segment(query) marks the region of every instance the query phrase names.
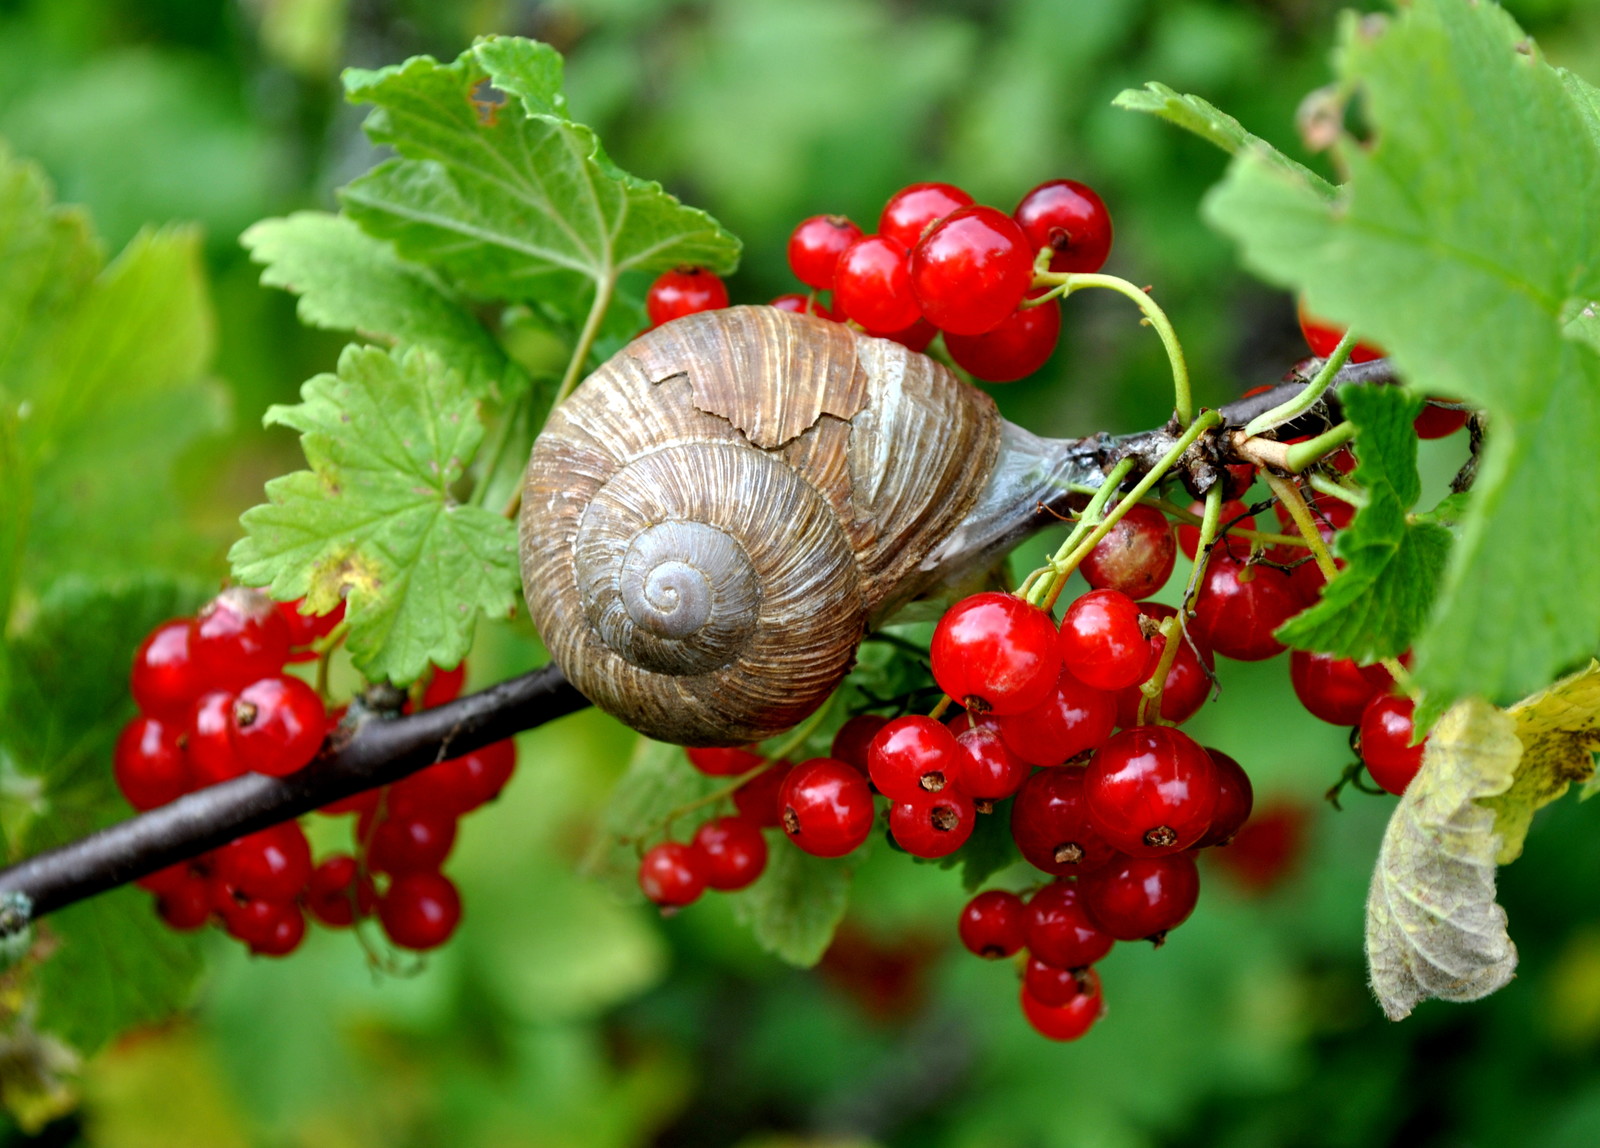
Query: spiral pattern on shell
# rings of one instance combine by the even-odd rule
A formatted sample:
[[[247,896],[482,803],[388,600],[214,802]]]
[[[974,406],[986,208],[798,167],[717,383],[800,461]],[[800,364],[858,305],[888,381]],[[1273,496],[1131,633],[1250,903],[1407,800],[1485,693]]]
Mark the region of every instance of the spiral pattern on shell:
[[[532,452],[522,506],[522,565],[531,616],[558,666],[597,705],[650,736],[684,744],[741,744],[790,728],[822,703],[848,671],[869,622],[896,603],[922,557],[962,519],[993,466],[1001,433],[992,402],[925,357],[823,320],[766,307],[739,307],[680,318],[639,338],[595,372],[553,416]]]

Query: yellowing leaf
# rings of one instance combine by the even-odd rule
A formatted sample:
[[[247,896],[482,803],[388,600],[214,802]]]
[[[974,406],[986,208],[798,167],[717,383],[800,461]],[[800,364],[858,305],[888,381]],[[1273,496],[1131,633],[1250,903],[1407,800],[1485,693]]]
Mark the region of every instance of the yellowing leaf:
[[[1600,661],[1592,660],[1585,669],[1516,704],[1508,712],[1515,721],[1517,735],[1523,745],[1523,756],[1510,789],[1481,803],[1495,812],[1495,829],[1502,839],[1496,861],[1504,865],[1519,857],[1534,811],[1564,795],[1572,782],[1586,782],[1595,775],[1593,752],[1600,747]]]
[[[1384,835],[1367,902],[1366,945],[1371,987],[1390,1020],[1404,1019],[1418,1002],[1432,998],[1460,1001],[1478,1000],[1508,983],[1514,972],[1518,954],[1507,932],[1505,911],[1494,901],[1498,845],[1495,814],[1477,799],[1505,794],[1512,786],[1523,752],[1516,719],[1477,698],[1454,705],[1437,724],[1427,743],[1423,764],[1392,816]]]

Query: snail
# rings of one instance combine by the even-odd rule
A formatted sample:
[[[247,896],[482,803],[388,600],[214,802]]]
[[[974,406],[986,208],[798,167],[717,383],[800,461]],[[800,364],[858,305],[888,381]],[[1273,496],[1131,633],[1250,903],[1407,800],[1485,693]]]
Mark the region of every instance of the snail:
[[[990,398],[926,356],[825,320],[768,307],[741,306],[682,317],[636,339],[593,373],[552,416],[532,449],[521,505],[521,568],[530,614],[555,663],[594,704],[655,739],[689,745],[733,745],[758,740],[791,728],[821,705],[849,671],[865,633],[901,606],[992,562],[1041,522],[1038,505],[1070,483],[1097,486],[1103,477],[1096,443],[1041,439],[1001,418]]]

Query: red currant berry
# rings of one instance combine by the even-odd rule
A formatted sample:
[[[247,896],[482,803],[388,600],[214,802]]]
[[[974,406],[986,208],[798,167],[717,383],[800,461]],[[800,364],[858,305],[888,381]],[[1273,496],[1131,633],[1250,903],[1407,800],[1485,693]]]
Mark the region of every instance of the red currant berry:
[[[735,891],[747,887],[759,877],[767,865],[768,847],[760,826],[746,817],[721,817],[702,824],[694,836],[693,847],[698,854],[695,868],[703,875],[705,886],[721,891]]]
[[[901,330],[882,333],[877,336],[900,344],[911,351],[922,352],[932,341],[939,332],[931,323],[919,318],[916,322]]]
[[[1083,560],[1079,569],[1092,588],[1118,591],[1135,600],[1146,598],[1163,587],[1173,570],[1177,548],[1171,527],[1164,515],[1153,507],[1137,504],[1129,510]]]
[[[304,940],[306,929],[304,916],[297,904],[272,905],[273,913],[261,929],[248,942],[251,953],[258,956],[283,957],[293,953]]]
[[[639,886],[649,900],[664,908],[679,908],[691,904],[701,896],[706,885],[705,876],[701,868],[701,857],[691,845],[666,840],[654,846],[643,855],[638,873]]]
[[[890,239],[875,235],[862,238],[846,249],[839,259],[834,292],[835,307],[847,318],[855,321],[870,333],[882,335],[911,327],[922,317],[912,288],[905,247]]]
[[[1031,776],[1016,796],[1011,815],[1011,830],[1014,841],[1025,859],[1035,867],[1053,875],[1062,876],[1089,871],[1109,861],[1116,853],[1092,825],[1083,798],[1084,771],[1082,766],[1043,770]]]
[[[1052,1008],[1060,1008],[1088,989],[1087,970],[1064,968],[1048,963],[1031,955],[1025,966],[1023,982],[1025,994],[1039,1004]]]
[[[945,612],[935,629],[930,650],[933,673],[940,688],[970,711],[1003,715],[1025,712],[1049,698],[1060,674],[1057,631],[1048,613],[1013,596],[996,592],[984,592],[962,599]]]
[[[186,717],[190,707],[206,686],[194,663],[191,646],[194,625],[188,620],[179,619],[164,623],[151,632],[136,652],[130,682],[133,698],[145,715],[164,721],[180,722]]]
[[[178,931],[192,931],[200,928],[209,922],[212,914],[212,898],[208,880],[202,877],[189,877],[183,882],[159,893],[156,902],[156,912],[167,926]]]
[[[1053,352],[1059,339],[1061,324],[1060,305],[1051,300],[1040,304],[1021,306],[992,329],[977,335],[946,334],[945,345],[952,359],[978,379],[995,383],[1013,381],[1030,375],[1042,368]]]
[[[318,615],[301,613],[300,609],[304,602],[304,598],[286,602],[280,601],[275,603],[276,608],[285,621],[289,629],[291,649],[300,651],[289,656],[289,662],[303,662],[316,660],[317,655],[307,647],[331,632],[345,616],[345,605],[342,600],[330,613]]]
[[[1225,501],[1220,508],[1219,527],[1228,529],[1216,542],[1211,553],[1215,556],[1224,555],[1242,563],[1248,559],[1251,551],[1251,542],[1232,533],[1234,529],[1256,530],[1256,519],[1246,514],[1248,508],[1239,501]],[[1177,528],[1178,545],[1186,557],[1194,561],[1198,549],[1199,527],[1180,522]],[[1191,514],[1204,515],[1204,502],[1195,500],[1190,507]]]
[[[733,801],[740,814],[764,829],[778,827],[782,824],[782,811],[779,796],[783,783],[793,766],[788,761],[778,761],[734,790]]]
[[[352,926],[358,914],[363,917],[369,916],[377,906],[377,895],[371,879],[361,876],[356,858],[346,854],[332,854],[315,867],[310,877],[304,897],[306,908],[316,920],[329,927],[339,928]]]
[[[1331,539],[1332,531],[1344,529],[1354,520],[1355,507],[1348,502],[1333,495],[1313,490],[1301,483],[1301,492],[1326,542]],[[1283,530],[1288,533],[1299,534],[1299,528],[1286,506],[1279,502],[1274,504],[1274,511]],[[1341,452],[1331,457],[1330,461],[1337,460],[1341,455],[1349,459],[1347,452]],[[1305,552],[1302,548],[1295,548],[1295,557],[1302,557]],[[1299,440],[1286,440],[1292,443]]]
[[[195,621],[191,649],[196,671],[207,689],[237,689],[249,683],[279,673],[289,658],[291,638],[290,629],[275,603],[260,592],[242,587],[230,587],[203,608]]]
[[[1314,355],[1325,358],[1332,354],[1345,334],[1345,328],[1313,316],[1307,310],[1304,300],[1300,300],[1297,307],[1297,318],[1307,345]],[[1386,352],[1372,344],[1357,343],[1349,356],[1349,363],[1360,363],[1384,357]]]
[[[960,188],[945,183],[925,182],[907,186],[891,197],[880,215],[877,232],[901,243],[907,250],[913,249],[930,226],[960,208],[974,204],[972,196]]]
[[[284,925],[288,916],[301,917],[299,907],[291,901],[272,901],[229,895],[220,899],[217,911],[228,934],[255,950],[258,945],[270,950],[284,938],[285,931],[292,931],[293,925]],[[212,894],[217,900],[216,885]]]
[[[1011,796],[1021,788],[1032,771],[1031,765],[1013,752],[1006,744],[997,724],[999,719],[989,717],[976,722],[958,733],[956,739],[968,758],[960,772],[963,787],[974,799],[995,802]]]
[[[1420,440],[1433,440],[1447,437],[1459,430],[1468,422],[1470,412],[1451,408],[1436,406],[1429,402],[1414,420],[1414,432]]]
[[[779,792],[782,827],[791,840],[805,852],[822,857],[842,856],[858,848],[870,834],[875,814],[872,793],[864,777],[847,764],[828,758],[814,758],[795,765],[785,778]]]
[[[437,811],[429,815],[396,817],[393,813],[374,824],[375,813],[363,814],[357,823],[356,840],[366,845],[369,869],[393,875],[408,872],[438,870],[447,858],[455,842],[457,827],[454,817]]]
[[[1367,704],[1380,692],[1380,688],[1366,677],[1354,661],[1295,649],[1290,655],[1290,677],[1296,695],[1309,713],[1323,721],[1342,726],[1353,726],[1359,723]]]
[[[1093,825],[1114,848],[1133,856],[1150,856],[1186,849],[1199,841],[1209,828],[1217,796],[1217,776],[1212,760],[1198,744],[1178,730],[1159,726],[1136,726],[1112,737],[1097,753],[1086,768],[1083,796]]]
[[[439,947],[452,935],[461,918],[461,902],[454,884],[442,874],[431,872],[415,872],[397,876],[378,904],[379,919],[385,933],[394,944],[404,948],[421,951]]]
[[[1298,805],[1280,803],[1258,810],[1235,836],[1226,849],[1212,855],[1225,872],[1248,892],[1261,895],[1293,875],[1305,850],[1307,825],[1310,820],[1309,811]]]
[[[1192,852],[1179,852],[1157,857],[1122,857],[1082,879],[1080,886],[1082,904],[1090,920],[1117,940],[1130,941],[1148,939],[1160,944],[1166,934],[1188,919],[1199,898],[1199,877]]]
[[[134,883],[140,888],[158,895],[179,889],[194,880],[205,881],[204,876],[196,871],[190,862],[180,862],[136,879]]]
[[[1058,766],[1102,744],[1111,734],[1117,713],[1114,695],[1085,684],[1064,668],[1059,674],[1054,692],[1038,705],[1022,713],[1002,715],[997,722],[1003,742],[1022,760],[1031,764],[1048,767]]]
[[[1112,948],[1114,939],[1090,922],[1080,901],[1079,889],[1074,881],[1058,880],[1037,891],[1028,903],[1027,944],[1032,955],[1050,964],[1069,969],[1086,967],[1102,959]]]
[[[834,290],[836,269],[840,255],[863,235],[861,229],[846,217],[839,215],[819,215],[803,220],[793,231],[788,241],[787,256],[791,270],[802,283],[817,290]]]
[[[1052,250],[1050,270],[1054,272],[1094,273],[1103,266],[1111,248],[1113,236],[1112,222],[1104,203],[1092,189],[1076,181],[1062,179],[1049,181],[1034,188],[1023,197],[1013,214],[1022,229],[1033,253],[1047,247]]]
[[[809,315],[835,322],[841,321],[841,317],[825,306],[813,296],[791,293],[778,296],[771,300],[769,305],[781,310],[793,313]]]
[[[735,747],[688,747],[685,753],[691,765],[700,772],[709,776],[739,776],[761,767],[765,761],[762,755],[747,748]]]
[[[1248,819],[1253,807],[1253,786],[1241,765],[1231,756],[1214,749],[1205,748],[1216,771],[1217,791],[1210,827],[1197,844],[1197,848],[1229,844]]]
[[[1369,774],[1384,790],[1396,795],[1402,795],[1421,767],[1426,740],[1416,745],[1410,744],[1414,734],[1414,703],[1408,698],[1385,695],[1373,699],[1364,710],[1359,723],[1361,756]]]
[[[1144,617],[1134,600],[1114,590],[1092,590],[1074,601],[1065,613],[1060,632],[1060,649],[1064,668],[1080,681],[1096,689],[1111,691],[1138,684],[1148,675],[1150,644],[1140,623]]]
[[[869,772],[869,752],[871,744],[876,736],[888,723],[888,719],[878,715],[861,714],[850,718],[839,729],[831,743],[830,756],[852,766],[865,775]]]
[[[1211,692],[1214,660],[1209,646],[1192,631],[1180,638],[1181,644],[1164,684],[1160,706],[1160,718],[1165,722],[1180,724],[1197,713]],[[1139,686],[1129,687],[1117,693],[1117,724],[1125,728],[1138,724],[1137,712],[1142,696],[1142,686],[1153,679],[1165,649],[1166,637],[1157,632],[1150,639],[1151,661],[1144,679]],[[1139,603],[1141,613],[1160,622],[1175,615],[1175,609],[1164,604]]]
[[[730,304],[726,286],[720,278],[705,268],[692,266],[678,268],[665,272],[653,282],[646,295],[646,309],[651,325],[657,327],[675,319],[695,313],[725,308]]]
[[[177,732],[172,726],[148,717],[135,717],[122,729],[113,752],[113,776],[119,790],[131,806],[141,812],[169,803],[189,790],[191,779]]]
[[[464,659],[454,667],[447,670],[434,665],[422,696],[422,709],[429,709],[446,704],[460,697],[468,670]]]
[[[1084,973],[1084,989],[1061,1006],[1051,1007],[1035,999],[1024,984],[1020,996],[1021,1006],[1025,1019],[1036,1032],[1050,1040],[1065,1042],[1079,1039],[1087,1033],[1105,1012],[1099,977],[1092,968]]]
[[[1195,601],[1195,616],[1192,626],[1198,637],[1217,653],[1241,661],[1259,661],[1278,655],[1287,647],[1275,637],[1275,630],[1304,608],[1300,597],[1284,572],[1266,566],[1243,566],[1214,551]]]
[[[497,797],[515,771],[516,749],[513,739],[507,739],[428,767],[390,787],[387,807],[390,817],[438,816],[457,817],[481,807]],[[339,812],[365,812],[369,805]]]
[[[363,814],[370,810],[376,809],[381,796],[394,787],[383,787],[378,789],[371,789],[359,792],[346,797],[337,799],[319,808],[318,812],[330,816],[339,816],[349,814]]]
[[[239,692],[231,713],[231,734],[236,757],[245,770],[276,776],[283,776],[301,769],[314,758],[326,735],[327,715],[320,697],[308,684],[298,678],[279,676],[254,681]]]
[[[875,787],[893,802],[908,802],[930,793],[937,793],[959,783],[964,756],[954,735],[943,723],[924,715],[910,715],[887,722],[870,743],[868,755],[869,776]]]
[[[1021,228],[1008,216],[992,207],[974,205],[960,208],[938,221],[911,250],[910,283],[924,317],[943,331],[960,335],[977,335],[992,330],[1016,310],[1033,283],[1033,257]]]
[[[957,787],[947,787],[936,793],[921,793],[907,801],[894,803],[890,808],[889,829],[896,843],[908,853],[920,858],[937,858],[947,856],[967,842],[974,828],[976,815],[972,801]]]
[[[290,821],[275,825],[235,840],[216,851],[213,872],[214,878],[244,897],[261,901],[286,902],[296,898],[306,886],[313,869],[309,843],[298,822]]]
[[[976,895],[964,908],[958,922],[958,933],[963,944],[971,953],[986,959],[999,959],[1013,955],[1025,945],[1027,910],[1021,899],[1012,893],[1000,890],[991,890]]]
[[[195,788],[204,788],[234,778],[245,772],[236,755],[231,735],[231,713],[237,697],[231,691],[208,691],[195,703],[183,735],[184,748]]]

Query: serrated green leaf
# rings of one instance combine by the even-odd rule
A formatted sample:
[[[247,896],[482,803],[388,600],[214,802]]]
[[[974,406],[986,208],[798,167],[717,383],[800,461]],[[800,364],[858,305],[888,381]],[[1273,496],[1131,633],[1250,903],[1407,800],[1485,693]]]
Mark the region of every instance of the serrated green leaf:
[[[1235,119],[1200,97],[1192,94],[1180,94],[1166,85],[1151,81],[1142,89],[1126,89],[1112,100],[1113,106],[1157,116],[1202,138],[1231,155],[1250,148],[1264,161],[1281,168],[1314,189],[1325,198],[1332,199],[1338,190],[1310,169],[1290,158],[1247,130]]]
[[[1429,618],[1451,543],[1450,531],[1434,523],[1408,520],[1408,513],[1421,493],[1413,420],[1421,408],[1421,400],[1398,389],[1351,387],[1341,394],[1346,416],[1357,426],[1355,483],[1365,490],[1367,501],[1348,528],[1338,533],[1335,548],[1348,565],[1328,583],[1318,603],[1281,626],[1276,635],[1289,645],[1367,663],[1407,651]]]
[[[312,611],[327,612],[343,597],[347,607],[348,646],[358,669],[369,678],[409,684],[431,664],[454,665],[467,653],[478,616],[505,617],[515,608],[518,584],[514,527],[499,514],[456,502],[451,492],[477,450],[484,432],[474,402],[459,377],[427,350],[415,347],[401,355],[352,345],[341,354],[337,374],[318,375],[302,387],[302,404],[270,408],[266,422],[297,429],[311,469],[274,479],[265,487],[269,502],[244,513],[245,535],[229,553],[236,579],[247,585],[266,586],[281,601],[305,596]]]
[[[390,245],[368,235],[347,218],[322,212],[302,211],[285,218],[263,220],[242,233],[241,241],[256,262],[264,264],[261,283],[290,291],[298,296],[297,313],[307,325],[354,332],[383,345],[406,343],[428,347],[463,375],[472,394],[481,398],[512,368],[497,343],[428,268],[401,258]]]
[[[468,292],[486,298],[545,302],[579,316],[597,289],[608,298],[620,274],[696,263],[724,275],[737,264],[739,243],[706,214],[683,205],[658,185],[621,172],[606,156],[592,130],[567,118],[561,91],[561,58],[550,46],[516,38],[492,37],[480,41],[447,66],[425,56],[379,71],[350,70],[344,78],[350,100],[376,105],[365,125],[370,138],[400,154],[349,185],[341,194],[347,213],[371,234],[394,242],[403,256],[441,269]]]
[[[586,875],[603,882],[620,896],[640,899],[637,877],[641,850],[659,838],[668,815],[703,798],[725,784],[727,779],[709,777],[691,767],[682,748],[639,736],[625,774],[612,789],[599,832],[586,855],[582,867]]]
[[[1490,426],[1468,513],[1460,528],[1431,625],[1417,642],[1415,675],[1432,713],[1469,694],[1506,702],[1529,693],[1600,644],[1600,565],[1592,562],[1586,525],[1600,519],[1600,355],[1563,325],[1574,306],[1600,295],[1600,217],[1584,209],[1600,182],[1600,151],[1568,84],[1542,60],[1510,18],[1496,6],[1415,0],[1378,36],[1349,35],[1340,57],[1346,80],[1361,90],[1374,131],[1373,148],[1344,147],[1351,177],[1341,202],[1330,209],[1306,182],[1243,152],[1205,205],[1210,221],[1239,241],[1247,263],[1268,279],[1303,291],[1309,308],[1384,345],[1408,382],[1420,392],[1464,399],[1488,409]]]
[[[774,833],[768,833],[770,850],[766,871],[748,889],[729,896],[736,920],[748,925],[756,942],[786,962],[801,967],[811,967],[821,959],[847,909],[854,873],[871,842],[847,857],[826,859],[808,855]]]

